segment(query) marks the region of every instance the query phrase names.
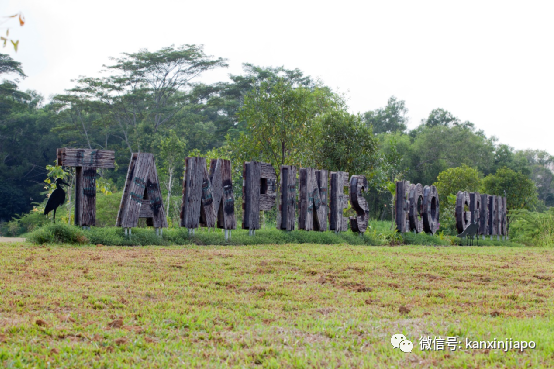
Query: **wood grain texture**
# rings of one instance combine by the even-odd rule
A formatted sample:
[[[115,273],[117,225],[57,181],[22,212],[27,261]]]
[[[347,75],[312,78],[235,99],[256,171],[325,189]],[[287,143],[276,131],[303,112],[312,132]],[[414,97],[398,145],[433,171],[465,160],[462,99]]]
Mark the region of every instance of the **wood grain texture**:
[[[200,221],[200,215],[202,206],[203,188],[203,168],[206,169],[206,162],[205,158],[195,157],[187,157],[185,160],[185,174],[183,182],[183,195],[181,213],[181,226],[190,229],[194,229],[198,228]]]
[[[107,168],[115,168],[115,151],[107,150],[77,149],[71,148],[57,148],[57,157],[58,165],[62,166],[77,167]]]
[[[122,198],[120,204],[116,221],[116,226],[122,226],[123,222],[124,215],[126,212],[128,207],[128,203],[130,199],[130,189],[137,159],[138,155],[137,153],[133,153],[131,156],[130,164],[129,164],[124,187],[123,192]]]
[[[261,162],[260,165],[260,200],[259,210],[266,211],[272,209],[276,203],[277,177],[276,172],[272,165]]]
[[[277,225],[277,229],[286,230],[295,230],[296,196],[296,167],[292,166],[282,165],[280,169],[280,202],[278,210]]]
[[[320,203],[319,207],[314,214],[315,218],[314,226],[314,230],[322,231],[326,231],[328,228],[328,204],[327,200],[328,194],[328,171],[323,169],[323,170],[315,170],[316,179],[316,183],[318,190],[320,198]]]
[[[488,235],[494,236],[497,235],[497,229],[495,224],[495,220],[497,217],[497,211],[496,196],[492,195],[489,195],[487,200],[489,213],[488,220]]]
[[[363,233],[367,230],[369,218],[369,206],[366,200],[363,196],[363,192],[368,191],[368,182],[365,176],[361,175],[353,175],[350,179],[350,186],[349,191],[351,207],[356,212],[356,216],[350,218],[350,224],[352,232]]]
[[[488,195],[484,194],[480,194],[481,202],[480,214],[479,223],[479,229],[478,234],[481,235],[488,235],[489,233],[489,226],[488,222],[489,216]]]
[[[139,218],[147,218],[147,225],[159,228],[168,226],[161,198],[161,193],[153,154],[145,153],[141,153],[132,155],[116,223],[116,226],[127,228],[137,227]]]
[[[502,235],[504,236],[508,236],[507,221],[507,199],[506,197],[502,197],[503,210],[501,218],[501,227]]]
[[[228,230],[236,229],[236,221],[234,209],[234,198],[233,187],[231,177],[231,163],[229,160],[219,159],[212,159],[210,163],[209,179],[212,185],[213,203],[214,216],[217,222],[217,227]]]
[[[200,206],[200,217],[199,224],[204,227],[215,227],[216,223],[216,210],[214,209],[213,190],[211,182],[209,177],[205,158],[198,158],[198,165],[200,173],[202,180],[202,188]]]
[[[144,154],[147,155],[151,155],[149,162],[149,168],[147,182],[147,193],[145,198],[149,203],[149,207],[152,213],[152,216],[147,217],[147,224],[156,228],[167,228],[168,224],[162,199],[161,189],[159,183],[159,178],[158,178],[154,155],[150,154]]]
[[[406,194],[408,191],[409,186],[407,181],[397,181],[395,185],[395,220],[396,228],[399,233],[406,233],[409,229],[408,212],[409,214],[409,200]]]
[[[76,225],[83,226],[95,226],[96,202],[96,179],[98,176],[96,168],[92,167],[81,167],[82,169],[80,172],[82,177],[81,184],[78,188],[76,185],[76,193],[79,192],[81,196],[78,206],[76,206],[76,212],[78,208],[80,215],[79,218],[79,223],[75,222]]]
[[[75,167],[75,186],[76,192],[75,190],[74,205],[74,223],[77,227],[81,225],[82,205],[82,190],[78,190],[83,188],[82,180],[83,181],[83,167]],[[58,153],[59,156],[59,150]]]
[[[253,162],[245,162],[243,166],[243,219],[242,228],[244,229],[255,230],[260,229],[260,196],[261,174],[261,162],[251,161]]]
[[[321,179],[321,171],[317,171],[312,168],[301,168],[299,172],[300,191],[299,202],[299,229],[310,231],[311,230],[325,231],[327,226],[326,220],[327,216],[326,204],[324,204],[321,196],[317,173],[318,172]],[[326,188],[322,189],[326,192]],[[328,171],[322,171],[326,173]]]
[[[423,208],[423,187],[420,183],[410,185],[408,189],[409,195],[409,209],[408,214],[410,231],[414,231],[417,233],[423,232],[423,220],[422,216]]]
[[[455,210],[456,226],[458,234],[461,234],[470,224],[471,216],[469,210],[465,211],[466,207],[469,209],[471,203],[469,193],[466,191],[458,191],[457,196]]]
[[[438,231],[439,227],[440,204],[439,201],[438,192],[435,185],[430,186],[426,185],[423,189],[423,211],[422,215],[423,221],[423,230],[427,233],[434,234]]]
[[[495,197],[496,203],[496,209],[497,209],[496,213],[495,220],[494,219],[496,230],[496,234],[500,236],[502,235],[502,226],[501,222],[503,210],[503,203],[502,198],[501,196],[497,196]]]
[[[331,190],[330,197],[329,229],[338,232],[342,232],[347,231],[349,219],[343,216],[343,212],[348,206],[348,196],[344,194],[344,187],[349,186],[349,172],[336,171],[338,172],[331,172],[330,177]]]
[[[480,224],[481,205],[481,196],[479,192],[471,192],[469,193],[470,197],[470,208],[469,206],[470,214],[470,220],[471,224],[476,223],[477,223],[478,228],[479,230]]]

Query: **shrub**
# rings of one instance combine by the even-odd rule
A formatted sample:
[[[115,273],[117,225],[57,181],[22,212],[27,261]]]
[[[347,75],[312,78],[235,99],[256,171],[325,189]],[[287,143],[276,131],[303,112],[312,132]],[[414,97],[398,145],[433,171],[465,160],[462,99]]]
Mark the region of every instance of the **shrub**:
[[[89,239],[86,236],[83,230],[76,226],[72,226],[62,223],[58,223],[45,226],[32,232],[27,239],[31,242],[38,244],[49,243],[83,244],[89,243]]]

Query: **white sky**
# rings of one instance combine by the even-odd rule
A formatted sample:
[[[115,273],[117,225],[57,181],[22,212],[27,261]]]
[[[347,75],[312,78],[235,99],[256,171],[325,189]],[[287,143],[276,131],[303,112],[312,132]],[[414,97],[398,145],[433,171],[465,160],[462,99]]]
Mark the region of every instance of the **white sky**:
[[[23,27],[11,22],[10,37],[21,40],[18,54],[8,47],[2,50],[21,62],[28,78],[19,85],[24,89],[34,89],[48,97],[73,86],[71,80],[81,75],[95,76],[111,56],[146,48],[153,51],[172,44],[204,44],[207,55],[229,58],[230,68],[203,76],[205,82],[225,81],[228,73],[240,73],[243,61],[263,66],[284,66],[291,69],[298,68],[348,96],[350,112],[363,112],[384,106],[391,94],[406,102],[410,119],[409,128],[413,128],[435,108],[444,108],[462,120],[469,120],[485,132],[518,149],[542,149],[554,154],[551,144],[554,131],[554,120],[551,107],[554,100],[554,24],[552,20],[554,1],[339,1],[228,1],[176,1],[162,0],[152,1],[0,0],[0,15],[9,15],[22,11],[28,23]]]

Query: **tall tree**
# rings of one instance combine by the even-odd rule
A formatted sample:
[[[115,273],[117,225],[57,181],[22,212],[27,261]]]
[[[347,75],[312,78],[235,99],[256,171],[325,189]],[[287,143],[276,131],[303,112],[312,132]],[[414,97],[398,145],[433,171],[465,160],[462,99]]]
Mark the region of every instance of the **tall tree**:
[[[406,116],[408,110],[405,105],[405,101],[401,100],[397,100],[396,96],[391,96],[388,101],[387,106],[383,108],[379,108],[375,110],[364,113],[363,117],[364,121],[367,125],[372,126],[373,133],[389,133],[398,131],[403,132],[408,128],[406,124],[408,120]]]
[[[244,104],[239,111],[239,118],[247,122],[247,130],[237,139],[233,141],[232,145],[239,158],[246,160],[258,160],[270,163],[276,168],[284,164],[292,164],[300,166],[309,166],[315,164],[315,154],[313,149],[316,144],[315,140],[319,137],[319,126],[316,121],[317,116],[343,105],[342,99],[325,88],[320,86],[313,89],[303,87],[294,87],[288,80],[280,79],[275,82],[263,81],[260,86],[245,96]]]

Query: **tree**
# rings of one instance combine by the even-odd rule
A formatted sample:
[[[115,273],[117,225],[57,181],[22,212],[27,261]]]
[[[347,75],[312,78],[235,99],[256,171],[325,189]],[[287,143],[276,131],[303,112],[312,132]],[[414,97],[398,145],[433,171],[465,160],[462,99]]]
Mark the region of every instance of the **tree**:
[[[82,107],[84,101],[102,103],[94,105],[89,103],[88,108],[95,108],[98,114],[103,114],[103,121],[111,120],[111,127],[117,127],[119,131],[113,133],[125,144],[130,152],[150,150],[155,145],[148,136],[162,129],[175,129],[177,125],[175,118],[188,104],[187,94],[192,88],[191,81],[207,70],[227,66],[225,59],[212,57],[205,54],[201,45],[185,45],[175,48],[173,45],[154,52],[143,49],[136,53],[123,53],[122,57],[110,59],[115,63],[104,67],[110,75],[103,78],[82,78],[77,81],[77,86],[67,91],[69,95],[77,96],[79,100],[71,99],[64,95],[58,96],[57,100],[66,104],[65,108]]]
[[[314,150],[320,127],[316,122],[317,117],[332,109],[343,106],[339,97],[332,93],[327,88],[319,87],[312,89],[304,87],[294,87],[290,82],[280,78],[276,82],[263,81],[260,86],[245,96],[244,104],[239,111],[239,118],[247,122],[247,130],[231,144],[239,162],[249,160],[257,160],[271,163],[276,169],[285,164],[301,166],[310,166],[315,164],[315,154]]]
[[[471,127],[461,126],[450,127],[439,125],[434,127],[420,126],[420,131],[414,139],[412,149],[410,153],[410,169],[406,178],[416,183],[429,184],[435,182],[439,173],[449,168],[458,167],[464,164],[476,167],[478,171],[489,174],[494,158],[494,142],[486,137],[483,131],[475,131]]]
[[[508,211],[518,209],[534,210],[538,202],[536,186],[533,181],[523,174],[514,171],[508,168],[501,168],[494,174],[490,174],[483,179],[481,192],[491,195],[507,196],[507,207]]]
[[[378,142],[374,135],[370,127],[363,123],[360,116],[351,114],[342,110],[334,110],[325,114],[319,118],[318,123],[320,127],[317,132],[321,132],[321,136],[316,142],[316,146],[313,147],[316,155],[316,166],[320,168],[324,168],[330,171],[346,171],[352,174],[364,174],[371,182],[376,173],[378,146]]]
[[[429,127],[440,126],[449,126],[458,125],[461,121],[451,113],[441,108],[436,109],[432,110],[427,119],[422,121],[423,124]]]
[[[160,173],[163,181],[165,182],[167,191],[166,214],[170,215],[170,200],[175,182],[175,178],[179,179],[182,173],[183,164],[186,156],[186,141],[177,136],[173,130],[171,130],[166,137],[160,137],[159,142],[159,148],[162,165],[160,168]]]
[[[480,189],[481,181],[478,170],[470,167],[464,164],[460,167],[454,168],[450,168],[442,172],[438,175],[437,180],[434,184],[437,188],[438,193],[440,198],[446,199],[447,195],[455,195],[459,191],[477,192]]]
[[[386,107],[364,113],[363,118],[364,121],[367,125],[372,127],[374,133],[395,132],[399,131],[404,132],[407,128],[406,124],[408,120],[406,116],[408,110],[405,106],[405,101],[401,100],[399,102],[395,96],[391,96],[389,99]]]

